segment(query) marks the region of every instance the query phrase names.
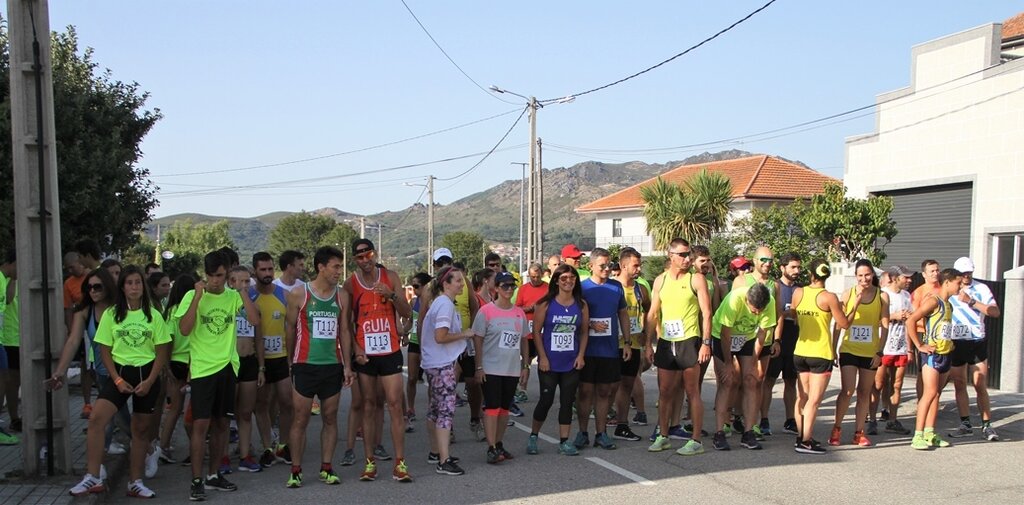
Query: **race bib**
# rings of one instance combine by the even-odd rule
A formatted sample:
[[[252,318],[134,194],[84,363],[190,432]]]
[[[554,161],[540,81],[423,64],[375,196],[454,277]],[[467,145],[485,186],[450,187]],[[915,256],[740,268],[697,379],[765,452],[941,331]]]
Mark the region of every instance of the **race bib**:
[[[611,336],[612,334],[611,318],[591,318],[591,324],[599,324],[603,323],[606,327],[604,331],[595,330],[592,326],[588,335],[596,337]]]
[[[531,318],[528,321],[528,331],[532,336],[534,329],[534,322],[531,314]]]
[[[575,337],[574,333],[552,333],[551,338],[551,352],[570,352],[575,351]]]
[[[255,334],[255,330],[254,326],[250,324],[248,320],[244,317],[236,316],[236,333],[237,337],[244,338],[254,338]]]
[[[946,323],[941,323],[937,329],[934,333],[934,339],[937,341],[947,341],[951,339],[953,325]]]
[[[498,343],[498,347],[502,349],[520,349],[520,333],[511,331],[502,331],[499,337]]]
[[[663,338],[668,339],[676,339],[683,336],[683,326],[681,320],[671,320],[662,322],[663,334]]]
[[[317,339],[337,339],[337,318],[331,317],[314,317],[312,321],[312,338]]]
[[[872,327],[865,325],[854,325],[849,328],[849,341],[857,343],[870,343],[872,340]]]
[[[631,335],[635,335],[642,332],[642,326],[639,317],[630,317],[630,331]]]
[[[271,337],[264,337],[264,344],[265,352],[270,353],[278,353],[282,352],[283,348],[283,340],[281,336],[275,336]]]
[[[748,336],[744,335],[732,335],[731,346],[731,352],[735,353],[740,351],[744,346],[749,338]]]
[[[952,340],[969,340],[973,339],[973,335],[970,326],[965,324],[957,323],[946,326],[950,328],[950,336]]]
[[[390,354],[394,352],[392,348],[390,334],[385,332],[386,333],[368,333],[364,334],[364,346],[367,355],[375,355]]]
[[[886,355],[901,355],[907,353],[907,344],[905,327],[901,324],[890,324],[890,331],[883,352]]]

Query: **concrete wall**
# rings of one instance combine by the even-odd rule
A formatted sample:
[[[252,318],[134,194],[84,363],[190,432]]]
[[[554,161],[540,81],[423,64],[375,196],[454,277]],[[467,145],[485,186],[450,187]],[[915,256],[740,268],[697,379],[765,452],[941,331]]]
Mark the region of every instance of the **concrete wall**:
[[[1024,335],[1024,266],[1003,273],[1006,284],[1004,304],[1002,308],[1003,330],[1003,340],[1000,385],[1000,389],[1007,392],[1024,393],[1024,339],[1020,338]]]

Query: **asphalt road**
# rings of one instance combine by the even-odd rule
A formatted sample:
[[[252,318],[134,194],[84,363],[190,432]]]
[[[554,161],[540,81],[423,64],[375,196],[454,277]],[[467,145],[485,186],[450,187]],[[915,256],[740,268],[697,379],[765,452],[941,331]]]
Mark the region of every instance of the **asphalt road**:
[[[551,437],[557,437],[554,408],[546,423],[539,456],[525,455],[527,428],[538,395],[535,375],[530,384],[530,402],[522,405],[528,416],[518,419],[518,428],[508,428],[505,445],[517,458],[494,466],[485,463],[486,443],[470,441],[468,407],[458,408],[456,430],[458,441],[451,449],[468,473],[462,476],[438,475],[426,460],[428,445],[424,426],[425,387],[421,384],[417,408],[420,418],[415,433],[406,436],[408,464],[414,483],[400,483],[390,480],[391,462],[378,463],[379,479],[374,482],[358,482],[361,463],[344,468],[337,465],[343,451],[349,393],[344,390],[339,424],[341,434],[334,462],[343,484],[329,487],[317,480],[320,419],[313,416],[304,464],[305,483],[299,490],[285,487],[289,467],[279,464],[258,473],[233,472],[228,478],[240,488],[234,493],[207,491],[208,503],[245,504],[316,502],[436,504],[609,502],[630,503],[680,503],[686,501],[735,504],[848,503],[883,502],[890,498],[903,504],[963,501],[991,504],[1024,504],[1024,480],[1019,476],[1024,460],[1024,395],[994,393],[994,423],[1002,438],[1000,442],[985,442],[976,428],[973,438],[950,439],[954,447],[920,452],[909,448],[910,437],[883,434],[871,438],[877,446],[865,449],[848,444],[833,448],[824,456],[799,455],[793,451],[793,436],[781,434],[782,415],[781,382],[776,386],[771,420],[779,434],[768,438],[762,451],[743,450],[736,435],[730,438],[731,452],[715,452],[707,439],[705,455],[683,458],[672,451],[648,453],[646,437],[654,426],[632,428],[646,438],[640,442],[617,441],[618,450],[584,449],[578,457],[559,456]],[[158,475],[146,483],[159,494],[154,503],[182,503],[188,501],[190,470],[178,465],[162,465]],[[828,436],[839,378],[836,373],[819,416],[815,437],[824,441]],[[958,422],[951,386],[944,392],[938,427],[943,432]],[[655,376],[652,370],[645,375],[649,417],[655,419]],[[124,478],[108,493],[106,501],[118,503],[134,501],[124,495]],[[703,390],[708,422],[715,389],[711,372]],[[915,403],[912,398],[901,409],[904,424],[912,428]],[[186,442],[179,428],[176,452],[183,455]],[[852,432],[852,405],[843,432],[847,438]],[[913,385],[909,380],[903,397],[913,398]],[[362,462],[362,441],[356,444],[357,459]],[[391,453],[389,437],[385,435],[384,444]]]

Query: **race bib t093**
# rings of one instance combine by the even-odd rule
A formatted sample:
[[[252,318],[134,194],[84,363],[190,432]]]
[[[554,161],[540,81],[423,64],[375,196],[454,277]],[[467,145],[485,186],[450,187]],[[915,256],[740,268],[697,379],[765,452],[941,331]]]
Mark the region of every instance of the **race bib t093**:
[[[575,351],[575,334],[566,332],[554,332],[551,337],[551,352],[570,352]]]

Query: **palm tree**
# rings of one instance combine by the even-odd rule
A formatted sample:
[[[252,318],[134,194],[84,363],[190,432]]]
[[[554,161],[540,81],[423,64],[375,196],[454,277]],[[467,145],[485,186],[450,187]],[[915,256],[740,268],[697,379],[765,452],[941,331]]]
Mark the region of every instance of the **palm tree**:
[[[643,213],[647,224],[647,231],[654,239],[656,248],[667,248],[673,238],[683,238],[693,243],[708,243],[713,233],[725,229],[732,200],[732,188],[729,179],[720,173],[715,173],[702,169],[681,185],[669,183],[658,177],[654,184],[640,188],[645,205]]]

